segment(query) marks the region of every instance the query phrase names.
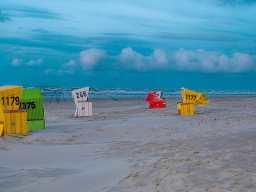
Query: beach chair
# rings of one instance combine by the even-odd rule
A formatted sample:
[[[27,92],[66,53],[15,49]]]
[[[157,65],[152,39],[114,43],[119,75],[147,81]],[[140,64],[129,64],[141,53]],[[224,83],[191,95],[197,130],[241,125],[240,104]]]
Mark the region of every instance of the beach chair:
[[[0,136],[2,136],[10,134],[14,134],[27,135],[27,111],[22,109],[19,109],[20,107],[21,94],[22,90],[22,86],[1,86],[0,89],[0,100],[1,98],[0,105]]]
[[[27,89],[23,89],[22,91],[21,100],[21,108],[27,110],[27,126],[28,130],[44,130],[45,128],[45,120],[44,115],[43,102],[42,98],[41,89],[37,88],[31,88]]]
[[[191,103],[199,105],[208,105],[209,103],[208,97],[207,99],[206,97],[207,93],[202,93],[204,94],[199,93],[183,88],[181,88],[182,100],[183,103]]]
[[[165,98],[162,98],[162,94],[164,94],[160,91],[158,92],[150,92],[148,93],[146,98],[145,101],[147,101],[149,103],[149,107],[148,107],[149,109],[162,108],[166,108]]]
[[[209,103],[208,97],[207,99],[206,97],[207,93],[199,93],[183,88],[181,88],[182,100],[182,102],[178,102],[177,104],[178,114],[181,115],[193,115],[195,114],[194,109],[194,105],[208,105]]]
[[[84,87],[86,88],[77,89],[72,92],[72,95],[76,106],[75,117],[85,117],[92,116],[92,102],[88,100],[88,93],[90,89],[89,87]]]

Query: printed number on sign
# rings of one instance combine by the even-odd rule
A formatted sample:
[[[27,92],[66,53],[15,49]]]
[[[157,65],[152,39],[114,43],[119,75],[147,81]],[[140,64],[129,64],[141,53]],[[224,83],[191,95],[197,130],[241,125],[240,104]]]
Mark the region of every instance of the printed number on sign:
[[[35,102],[22,102],[21,104],[21,108],[24,109],[28,109],[32,108],[32,109],[36,108]]]
[[[13,106],[15,103],[15,105],[19,105],[20,101],[19,97],[5,97],[7,98],[3,97],[2,98],[3,105],[6,105],[4,104]]]
[[[196,98],[196,96],[194,95],[186,95],[186,100],[195,100]]]
[[[154,100],[153,99],[152,95],[149,95],[148,100],[150,101]]]
[[[77,98],[86,97],[87,96],[86,91],[82,91],[84,92],[76,93]]]

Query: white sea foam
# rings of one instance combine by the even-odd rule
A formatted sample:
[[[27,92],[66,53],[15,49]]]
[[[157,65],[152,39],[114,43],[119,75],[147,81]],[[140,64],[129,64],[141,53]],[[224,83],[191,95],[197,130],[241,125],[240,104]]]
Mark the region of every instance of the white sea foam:
[[[92,87],[89,93],[89,97],[92,98],[127,98],[142,97],[146,97],[147,93],[150,91],[163,91],[163,96],[166,97],[176,97],[181,95],[180,89],[159,89],[132,88],[98,88]],[[256,91],[246,90],[194,90],[194,91],[202,93],[206,93],[210,96],[251,96],[256,95]],[[40,87],[41,89],[43,98],[51,98],[55,94],[57,93],[62,95],[62,93],[65,98],[72,98],[72,96],[71,92],[76,89],[80,88],[82,87]]]

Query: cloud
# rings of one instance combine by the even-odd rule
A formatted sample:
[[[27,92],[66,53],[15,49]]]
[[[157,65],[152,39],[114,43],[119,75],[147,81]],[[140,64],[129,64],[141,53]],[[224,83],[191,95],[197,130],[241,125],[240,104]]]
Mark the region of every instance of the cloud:
[[[77,69],[77,65],[75,61],[74,60],[70,60],[68,63],[64,63],[62,66],[61,64],[58,70],[50,69],[44,70],[45,75],[46,74],[59,75],[59,76],[66,75],[72,75],[75,71]]]
[[[39,59],[36,61],[32,60],[27,63],[27,66],[34,67],[41,67],[43,63],[43,59]]]
[[[72,53],[76,53],[80,51],[81,51],[81,47],[77,45],[75,44],[77,43],[71,44],[67,44],[63,43],[64,41],[65,40],[61,40],[57,43],[56,41],[55,43],[54,37],[50,37],[52,35],[48,35],[48,42],[47,39],[43,39],[43,40],[39,38],[31,39],[20,38],[12,37],[9,38],[3,37],[0,36],[0,41],[2,44],[13,45],[21,47],[36,48],[44,49],[48,49],[65,52],[65,53],[69,52]],[[50,51],[49,54],[52,54]]]
[[[62,69],[73,69],[77,67],[77,65],[75,61],[73,60],[69,61],[69,62],[64,64],[59,67]]]
[[[74,74],[74,70],[72,69],[57,69],[59,70],[51,69],[47,69],[43,71],[45,72],[44,73],[48,75],[50,75],[48,74],[62,76],[65,75],[70,75]]]
[[[162,50],[158,49],[154,50],[153,55],[149,56],[143,56],[142,54],[138,53],[131,48],[129,47],[122,50],[120,55],[118,56],[117,57],[118,61],[124,68],[129,69],[134,69],[138,71],[146,71],[156,69],[161,69],[166,68],[168,63],[168,59],[166,53]]]
[[[209,33],[161,33],[155,37],[159,38],[173,40],[192,40],[196,41],[200,40],[205,41],[211,41],[230,42],[235,42],[247,39],[241,35],[224,33],[211,33],[207,32]]]
[[[128,47],[128,48],[123,49],[121,53],[117,58],[118,61],[123,68],[138,71],[144,71],[168,69],[180,71],[194,72],[213,73],[221,72],[230,73],[241,73],[256,70],[256,57],[246,54],[237,52],[230,57],[222,53],[218,52],[205,51],[201,49],[197,50],[183,50],[183,49],[169,53],[168,54],[162,50],[158,49],[154,50],[153,54],[149,56],[144,56]]]
[[[0,9],[0,22],[4,23],[8,21],[12,21],[11,20],[8,15],[9,14],[3,14]]]
[[[74,71],[73,69],[65,70],[59,69],[59,71],[58,69],[56,73],[58,73],[56,74],[60,76],[65,75],[71,75],[75,72]]]
[[[102,33],[103,35],[112,36],[134,36],[134,34],[130,33]]]
[[[204,3],[202,2],[208,3],[212,3],[218,5],[224,5],[222,6],[228,5],[232,6],[247,5],[255,4],[256,2],[255,0],[194,0],[195,2]]]
[[[233,56],[229,57],[223,53],[206,51],[202,50],[195,50],[191,51],[187,50],[181,50],[183,49],[180,50],[175,52],[173,60],[175,61],[175,69],[182,71],[197,72],[215,73],[218,72],[239,73],[248,71],[255,70],[255,58],[247,54],[239,53],[235,53]]]
[[[65,55],[72,53],[72,54],[83,51],[85,48],[81,47],[86,47],[86,49],[90,49],[95,44],[100,50],[100,47],[108,47],[108,52],[115,54],[120,53],[120,49],[122,49],[125,47],[130,47],[143,49],[149,51],[149,47],[150,43],[148,41],[139,39],[138,36],[133,35],[134,38],[126,36],[121,36],[107,35],[95,37],[84,37],[72,35],[63,35],[52,32],[38,28],[31,30],[32,34],[29,38],[19,37],[12,37],[6,38],[0,36],[0,42],[3,44],[14,46],[45,49],[49,49],[64,52]]]
[[[197,50],[186,50],[182,49],[175,51],[169,52],[159,49],[155,49],[151,55],[147,56],[135,51],[132,48],[128,47],[123,49],[119,55],[115,56],[108,55],[104,50],[96,49],[90,49],[80,52],[80,65],[83,70],[97,70],[100,68],[104,70],[120,70],[120,68],[124,70],[132,70],[140,72],[157,71],[165,70],[166,71],[170,70],[190,72],[213,73],[241,73],[245,72],[256,71],[256,56],[237,52],[230,56],[226,55],[223,53],[215,51],[206,51],[201,49]],[[68,62],[60,66],[58,70],[49,69],[44,71],[46,74],[65,75],[72,75],[79,67],[73,59]]]
[[[65,63],[59,67],[59,70],[57,70],[57,75],[65,75],[70,74],[70,75],[74,73],[74,72],[77,68],[77,65],[75,61],[73,60],[71,60],[67,63]]]
[[[56,70],[52,69],[46,69],[45,71],[44,69],[44,73],[49,74],[56,74]]]
[[[248,5],[256,3],[256,1],[254,0],[217,0],[217,2],[218,2],[225,5]]]
[[[21,60],[15,59],[11,62],[13,63],[10,63],[10,65],[15,66],[20,66],[21,65],[23,61]]]
[[[49,19],[53,19],[62,20],[62,19],[59,14],[54,12],[49,9],[42,8],[38,8],[30,6],[20,5],[14,5],[10,6],[7,6],[3,9],[10,11],[12,11],[12,16],[15,17],[29,17],[36,18]]]
[[[80,53],[80,64],[83,70],[93,70],[101,63],[103,59],[107,60],[108,58],[110,63],[117,63],[119,69],[120,67],[126,70],[134,70],[140,72],[154,71],[161,70],[172,70],[192,72],[215,73],[221,72],[228,73],[240,73],[252,71],[256,71],[256,57],[248,54],[236,52],[231,56],[226,55],[223,53],[215,51],[205,51],[201,49],[197,50],[188,50],[180,49],[180,50],[167,53],[163,50],[159,49],[155,49],[151,55],[145,56],[133,50],[133,49],[129,47],[123,49],[120,55],[114,56],[107,55],[103,50],[95,49],[91,49],[84,51]],[[109,70],[115,68],[111,64],[108,69]]]
[[[105,52],[104,50],[92,48],[93,49],[90,49],[80,52],[80,58],[79,62],[83,70],[91,70],[95,68],[101,62],[105,56]]]

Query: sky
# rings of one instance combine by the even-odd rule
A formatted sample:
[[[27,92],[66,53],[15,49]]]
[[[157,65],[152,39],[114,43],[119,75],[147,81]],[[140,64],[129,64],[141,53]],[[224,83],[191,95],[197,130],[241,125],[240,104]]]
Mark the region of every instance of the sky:
[[[256,74],[256,0],[182,0],[178,1],[172,0],[160,0],[156,1],[148,0],[99,0],[95,1],[83,0],[46,0],[42,1],[22,0],[0,1],[0,85],[47,86],[131,87],[138,88],[175,88],[186,87],[194,89],[241,90],[256,90],[255,78]]]

